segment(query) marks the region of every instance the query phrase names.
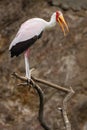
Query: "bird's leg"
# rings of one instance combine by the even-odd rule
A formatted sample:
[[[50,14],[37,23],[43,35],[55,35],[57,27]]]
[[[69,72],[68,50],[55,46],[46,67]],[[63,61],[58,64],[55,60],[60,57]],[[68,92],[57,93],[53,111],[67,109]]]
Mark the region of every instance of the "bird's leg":
[[[31,76],[29,64],[28,58],[29,54],[29,50],[27,50],[24,55],[25,59],[25,63],[26,75],[27,78],[30,82]]]

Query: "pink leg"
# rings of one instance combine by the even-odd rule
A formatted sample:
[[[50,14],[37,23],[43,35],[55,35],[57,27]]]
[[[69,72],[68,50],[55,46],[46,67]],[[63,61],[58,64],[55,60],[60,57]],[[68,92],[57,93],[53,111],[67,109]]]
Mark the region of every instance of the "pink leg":
[[[29,57],[30,51],[29,47],[24,53],[25,56],[28,57]]]
[[[29,53],[30,51],[28,50],[30,49],[26,50],[24,55],[25,59],[25,66],[26,72],[26,76],[30,81],[31,77],[29,66],[29,60],[28,62]]]

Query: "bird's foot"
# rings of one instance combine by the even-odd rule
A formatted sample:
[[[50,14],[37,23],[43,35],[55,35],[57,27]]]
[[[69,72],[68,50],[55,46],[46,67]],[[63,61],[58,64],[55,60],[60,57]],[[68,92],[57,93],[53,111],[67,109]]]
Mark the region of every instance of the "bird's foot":
[[[25,78],[27,78],[27,82],[28,90],[33,94],[37,93],[36,92],[32,84],[31,83],[31,79],[27,77]]]
[[[30,92],[31,87],[32,87],[30,83],[30,79],[31,81],[30,77],[26,76],[25,76],[27,80],[27,82],[26,83],[29,89]]]
[[[29,84],[31,79],[31,74],[26,74],[26,76],[25,76],[27,79],[27,84]]]
[[[30,84],[30,80],[32,79],[26,76],[27,80],[27,84]]]

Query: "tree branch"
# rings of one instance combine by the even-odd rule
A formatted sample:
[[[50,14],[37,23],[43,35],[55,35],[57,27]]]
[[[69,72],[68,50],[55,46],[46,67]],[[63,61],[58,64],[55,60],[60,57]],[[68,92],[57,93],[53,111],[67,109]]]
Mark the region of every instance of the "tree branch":
[[[32,80],[36,81],[35,82],[44,84],[56,89],[66,92],[71,92],[71,90],[66,88],[64,88],[60,86],[47,81],[42,79],[37,78],[33,76],[31,76]],[[22,78],[22,82],[23,81],[27,82],[26,81],[28,82],[27,78],[22,76],[21,75],[21,79],[20,77],[17,73],[13,72],[15,73],[12,73],[12,75],[21,80]]]
[[[74,93],[74,92],[71,87],[70,89],[64,88],[62,87],[47,81],[37,78],[33,76],[32,76],[30,81],[27,81],[29,80],[25,77],[21,76],[18,74],[14,72],[15,73],[11,74],[22,81],[26,82],[25,83],[21,83],[18,85],[23,85],[24,86],[29,85],[34,88],[35,88],[39,96],[40,103],[39,106],[39,120],[42,127],[46,130],[50,130],[50,129],[45,123],[43,119],[43,114],[44,106],[44,102],[43,93],[41,89],[36,83],[37,81],[37,83],[41,83],[49,86],[56,89],[60,90],[64,92],[67,92],[68,93],[66,97],[64,98],[63,103],[63,107],[61,109],[62,114],[66,128],[66,130],[71,130],[71,125],[68,119],[67,112],[67,103],[73,95]]]
[[[32,76],[32,79],[36,82],[44,84],[49,86],[50,87],[60,90],[65,92],[69,92],[72,91],[66,88],[64,88],[60,86],[47,81],[42,79],[37,78]]]
[[[63,105],[61,109],[62,114],[64,121],[66,129],[67,130],[71,130],[71,125],[67,115],[67,104],[68,102],[74,94],[75,93],[71,87],[70,86],[70,90],[71,90],[66,96],[63,101]]]
[[[22,83],[18,84],[19,86],[22,85],[24,86],[29,85],[36,89],[37,93],[38,93],[40,102],[39,107],[39,114],[38,112],[39,118],[38,116],[41,126],[46,130],[50,130],[50,129],[46,124],[43,119],[43,116],[44,104],[43,92],[41,88],[40,89],[39,85],[37,85],[31,78],[30,83],[27,79],[27,78],[21,76],[16,73],[13,73],[12,75],[21,80],[22,81],[24,81],[28,83],[26,84],[27,83]]]
[[[42,127],[46,129],[44,130],[50,130],[50,129],[45,123],[43,119],[43,116],[44,104],[43,92],[42,89],[38,86],[40,85],[37,85],[31,78],[31,81],[30,81],[33,87],[37,90],[39,97],[40,101],[39,110],[39,120]]]

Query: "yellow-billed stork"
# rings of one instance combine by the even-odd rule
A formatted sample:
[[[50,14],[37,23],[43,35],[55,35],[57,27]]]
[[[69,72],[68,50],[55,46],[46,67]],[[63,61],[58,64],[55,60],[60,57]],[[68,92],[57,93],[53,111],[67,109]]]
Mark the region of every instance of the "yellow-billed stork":
[[[41,38],[43,31],[50,28],[54,27],[56,24],[58,22],[62,29],[64,33],[65,36],[65,30],[64,26],[66,27],[67,31],[69,31],[68,27],[64,19],[62,12],[58,11],[57,11],[53,13],[49,22],[46,21],[40,18],[33,18],[26,21],[22,24],[17,34],[16,33],[16,37],[13,40],[10,45],[9,50],[11,54],[11,57],[15,56],[19,56],[20,54],[24,52],[25,62],[26,73],[26,77],[30,80],[31,76],[29,68],[28,55],[29,57],[29,47],[34,44],[37,39]]]

